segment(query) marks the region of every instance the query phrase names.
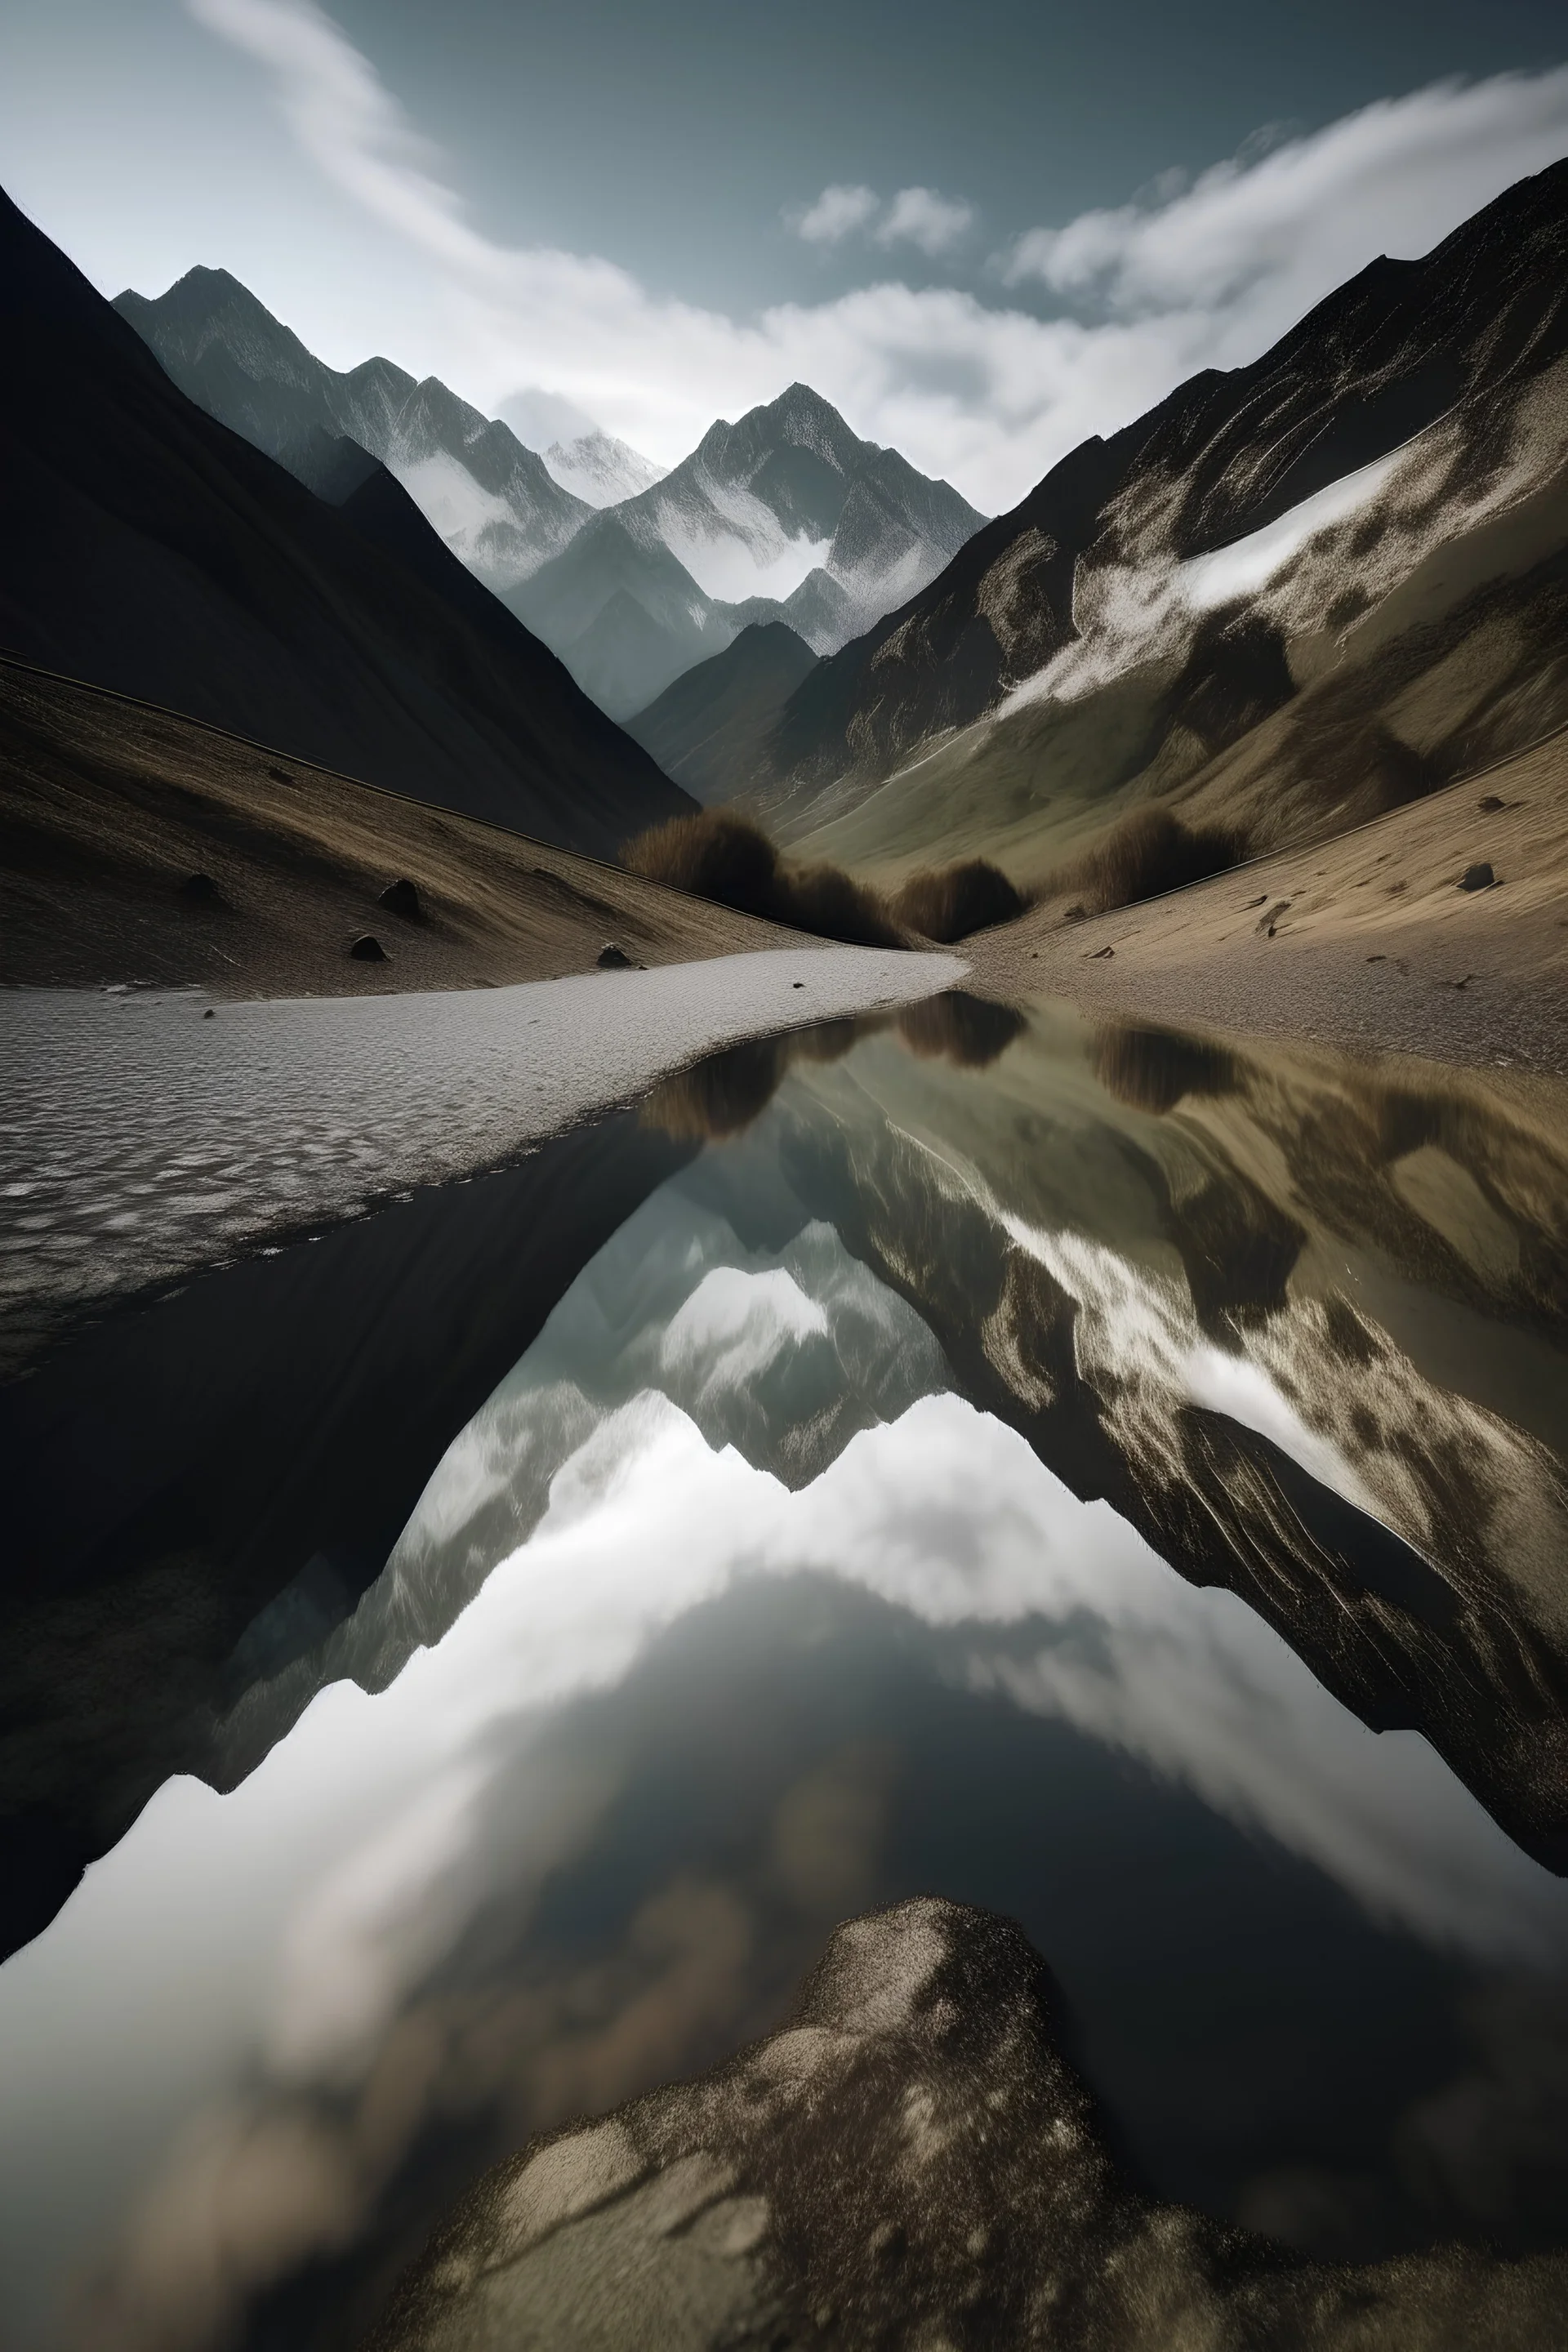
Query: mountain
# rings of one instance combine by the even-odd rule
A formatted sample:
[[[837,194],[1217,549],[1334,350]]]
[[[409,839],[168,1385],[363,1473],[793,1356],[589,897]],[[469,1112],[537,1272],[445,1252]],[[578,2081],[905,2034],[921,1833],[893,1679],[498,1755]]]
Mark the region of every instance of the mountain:
[[[663,478],[666,469],[658,466],[621,440],[597,428],[565,444],[556,439],[543,452],[543,462],[555,481],[585,503],[596,509],[616,504],[647,488]]]
[[[817,662],[809,646],[783,623],[766,622],[747,625],[725,650],[684,673],[645,709],[626,722],[626,731],[650,752],[664,772],[705,805],[734,798],[766,768],[766,741],[788,697]]]
[[[1070,452],[1016,509],[977,531],[933,583],[807,675],[781,712],[762,803],[793,836],[890,872],[960,841],[1041,865],[1124,807],[1158,793],[1175,810],[1241,824],[1254,848],[1347,823],[1510,751],[1568,716],[1563,552],[1568,546],[1568,163],[1519,184],[1419,261],[1376,260],[1249,366],[1197,375],[1130,427]]]
[[[626,834],[690,803],[583,695],[559,663],[450,555],[385,468],[348,450],[343,500],[333,506],[184,395],[137,334],[9,201],[0,196],[0,306],[7,362],[0,378],[0,643],[27,660],[177,710],[325,767],[571,846],[609,853]]]
[[[612,716],[628,717],[694,663],[719,650],[752,622],[782,620],[818,653],[834,649],[937,574],[983,520],[949,485],[922,477],[895,452],[860,440],[821,396],[797,383],[772,403],[710,428],[695,452],[649,488],[605,511],[563,551],[508,596],[513,609],[556,650]]]
[[[579,499],[505,425],[487,419],[434,378],[417,381],[384,358],[372,358],[346,374],[329,369],[227,271],[195,267],[155,300],[127,290],[114,303],[189,398],[318,489],[323,441],[346,436],[377,457],[396,477],[459,560],[498,592],[516,584],[568,541],[599,499]]]
[[[733,424],[717,422],[689,457],[668,473],[599,427],[552,441],[541,456],[504,423],[487,419],[432,377],[420,383],[383,357],[342,374],[327,367],[227,271],[196,268],[155,299],[127,290],[115,304],[187,395],[315,488],[331,496],[344,437],[375,456],[398,478],[455,554],[559,654],[588,693],[616,719],[637,711],[682,671],[723,647],[750,622],[783,620],[820,653],[835,649],[931,580],[984,520],[947,484],[922,477],[896,452],[858,439],[827,402],[801,383]],[[547,394],[524,394],[510,404],[521,423],[571,410]]]

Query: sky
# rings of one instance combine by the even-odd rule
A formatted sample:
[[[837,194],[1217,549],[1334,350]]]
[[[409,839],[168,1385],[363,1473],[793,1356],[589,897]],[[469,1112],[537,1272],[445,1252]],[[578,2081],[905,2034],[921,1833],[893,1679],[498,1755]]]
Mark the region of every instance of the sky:
[[[228,268],[330,363],[346,368],[378,351],[493,413],[531,386],[560,395],[663,464],[679,460],[710,424],[808,380],[867,437],[894,445],[989,512],[1011,505],[1076,442],[1129,421],[1199,366],[1243,363],[1378,253],[1418,256],[1517,177],[1568,155],[1568,29],[1543,0],[1323,0],[1310,12],[1217,0],[1107,0],[1069,10],[1045,0],[802,0],[767,10],[735,0],[0,0],[0,183],[105,292],[159,292],[195,262]]]

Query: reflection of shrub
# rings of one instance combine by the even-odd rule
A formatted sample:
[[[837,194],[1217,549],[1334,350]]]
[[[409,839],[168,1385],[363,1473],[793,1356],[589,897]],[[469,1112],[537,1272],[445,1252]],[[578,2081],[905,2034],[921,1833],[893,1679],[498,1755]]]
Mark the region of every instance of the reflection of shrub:
[[[942,868],[919,870],[907,879],[892,901],[892,913],[903,926],[940,943],[952,944],[983,929],[1011,920],[1025,912],[1030,902],[994,865],[985,859],[974,859]]]
[[[899,1031],[911,1051],[922,1058],[944,1057],[966,1067],[987,1067],[1026,1027],[1025,1017],[1014,1008],[960,991],[952,991],[904,1007],[899,1016]]]
[[[1234,829],[1217,825],[1190,827],[1164,809],[1143,808],[1121,819],[1068,875],[1058,878],[1058,887],[1079,887],[1095,911],[1108,911],[1204,880],[1237,864],[1246,855],[1246,839]]]
[[[1092,1056],[1097,1075],[1110,1094],[1131,1107],[1164,1115],[1188,1096],[1214,1097],[1232,1093],[1239,1083],[1234,1058],[1222,1048],[1204,1041],[1157,1029],[1121,1024],[1102,1026],[1095,1035]]]

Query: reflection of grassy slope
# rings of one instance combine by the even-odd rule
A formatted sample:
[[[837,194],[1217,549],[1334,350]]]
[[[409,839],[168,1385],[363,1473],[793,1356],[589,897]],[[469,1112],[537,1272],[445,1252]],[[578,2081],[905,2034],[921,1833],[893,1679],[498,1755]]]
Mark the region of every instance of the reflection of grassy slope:
[[[1226,741],[1223,682],[1169,663],[1147,663],[1074,702],[1032,705],[952,735],[842,814],[821,802],[800,845],[891,882],[931,858],[985,854],[1026,884],[1084,854],[1131,808],[1155,795],[1191,824],[1237,826],[1257,849],[1287,846],[1335,834],[1521,749],[1568,718],[1568,471],[1513,509],[1432,552],[1374,611],[1289,645],[1295,695]]]

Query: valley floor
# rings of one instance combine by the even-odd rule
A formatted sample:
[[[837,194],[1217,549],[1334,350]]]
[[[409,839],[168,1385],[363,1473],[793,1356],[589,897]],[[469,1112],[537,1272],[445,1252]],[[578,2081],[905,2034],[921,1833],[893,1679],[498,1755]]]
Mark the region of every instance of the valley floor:
[[[1060,900],[1044,905],[1014,924],[964,942],[974,987],[998,994],[1063,993],[1091,1009],[1257,1034],[1295,1036],[1458,1063],[1568,1075],[1568,731],[1496,767],[1325,844],[1260,858],[1210,881],[1110,914],[1068,921]],[[1484,862],[1495,872],[1491,887],[1460,888],[1466,869]]]

